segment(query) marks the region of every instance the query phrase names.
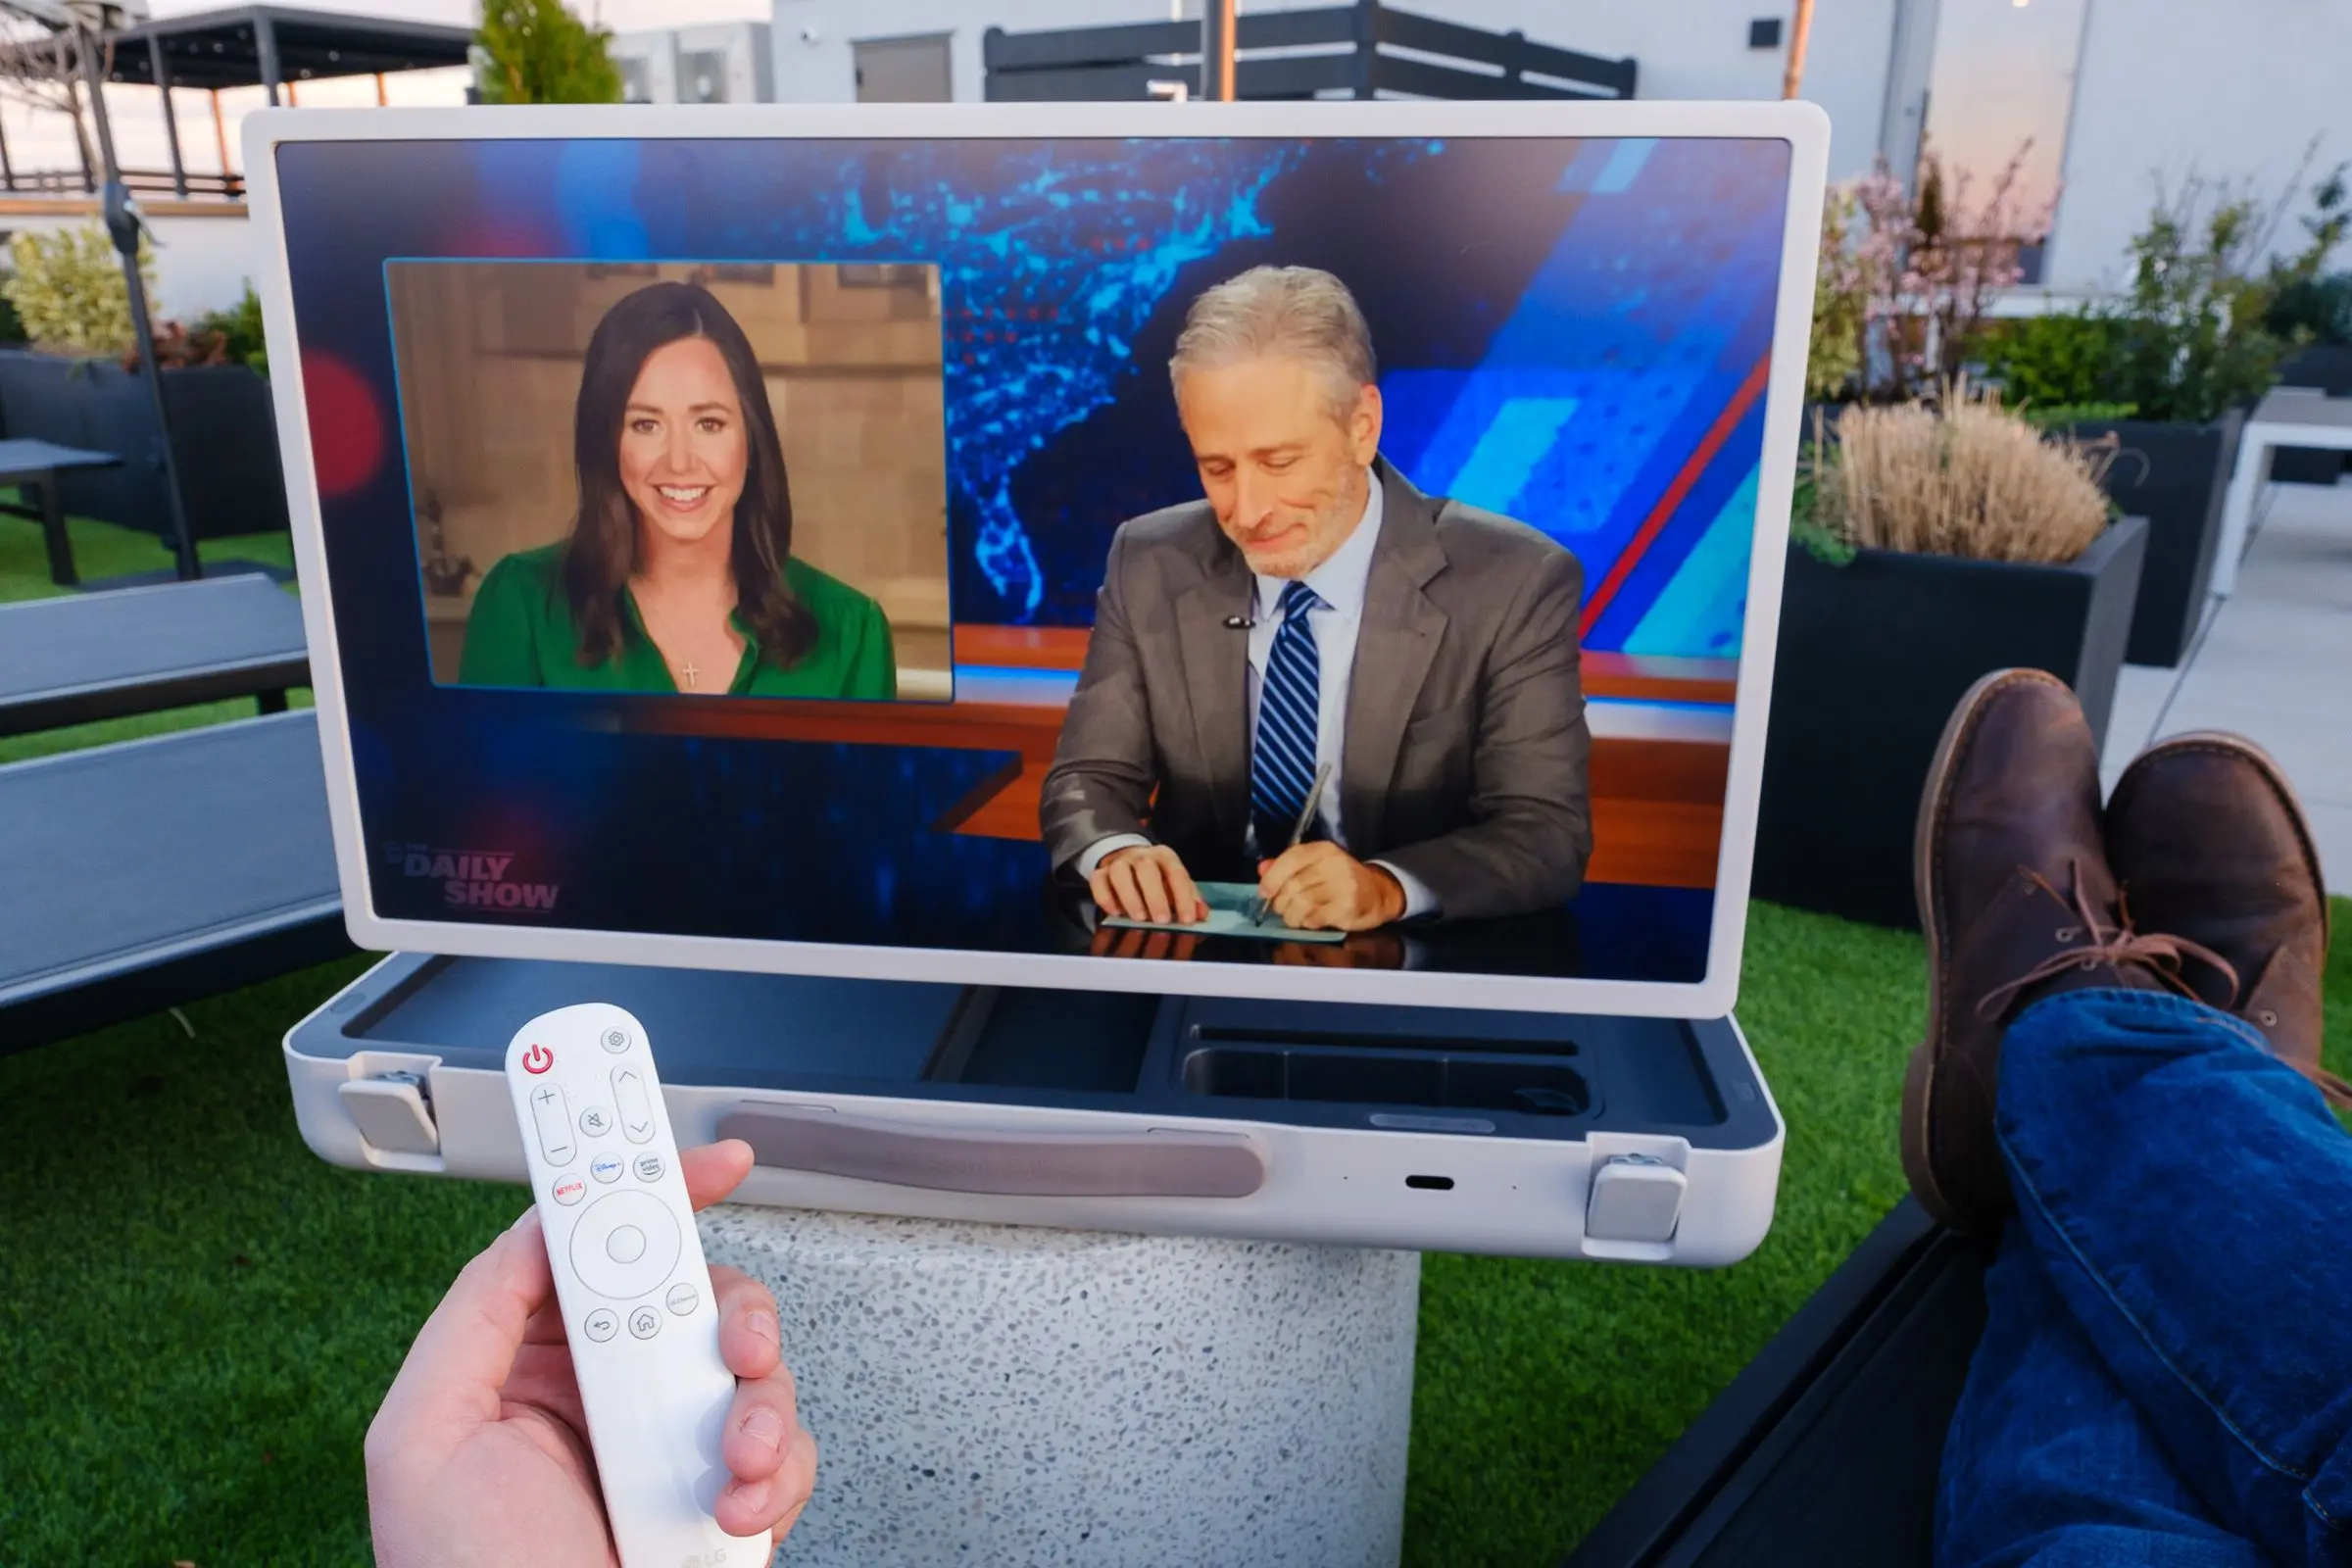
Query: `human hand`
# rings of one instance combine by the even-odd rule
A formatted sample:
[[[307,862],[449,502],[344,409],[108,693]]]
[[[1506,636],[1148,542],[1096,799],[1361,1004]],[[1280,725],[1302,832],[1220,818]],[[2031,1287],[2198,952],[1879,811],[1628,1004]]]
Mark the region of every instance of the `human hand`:
[[[1091,893],[1105,914],[1162,924],[1205,921],[1210,910],[1175,851],[1163,845],[1130,845],[1103,857],[1088,879]]]
[[[580,1397],[536,1206],[467,1264],[417,1335],[367,1436],[365,1449],[370,1523],[378,1568],[564,1568],[615,1563]],[[731,1267],[710,1269],[723,1360],[741,1381],[723,1432],[722,1458],[732,1478],[716,1499],[716,1521],[729,1535],[784,1537],[809,1498],[816,1461],[815,1442],[798,1423],[794,1381],[781,1361],[776,1303],[766,1288]],[[747,1176],[755,1157],[748,1144],[732,1140],[682,1152],[678,1164],[694,1208],[724,1199]]]
[[[1362,931],[1389,923],[1402,916],[1407,903],[1402,886],[1385,870],[1357,860],[1329,840],[1298,845],[1259,865],[1259,895],[1292,928]]]
[[[1194,957],[1202,940],[1201,933],[1102,926],[1094,933],[1090,948],[1091,956],[1123,958],[1162,959],[1184,961]]]

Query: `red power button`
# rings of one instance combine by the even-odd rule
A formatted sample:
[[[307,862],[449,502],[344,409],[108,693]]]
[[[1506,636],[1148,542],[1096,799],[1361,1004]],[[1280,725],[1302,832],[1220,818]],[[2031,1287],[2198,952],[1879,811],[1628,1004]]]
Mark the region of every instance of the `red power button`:
[[[526,1071],[533,1074],[543,1074],[553,1065],[553,1053],[542,1045],[534,1044],[527,1048],[522,1063]]]

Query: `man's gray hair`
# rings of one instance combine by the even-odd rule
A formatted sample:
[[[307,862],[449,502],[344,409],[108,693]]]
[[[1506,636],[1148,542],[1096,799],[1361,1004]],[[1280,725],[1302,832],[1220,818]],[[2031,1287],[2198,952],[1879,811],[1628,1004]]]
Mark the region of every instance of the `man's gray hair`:
[[[1344,283],[1330,272],[1311,268],[1259,266],[1207,289],[1192,303],[1170,362],[1171,380],[1179,389],[1185,372],[1268,356],[1304,362],[1327,379],[1334,416],[1344,421],[1354,408],[1361,389],[1377,380],[1376,364],[1368,328],[1355,299]]]

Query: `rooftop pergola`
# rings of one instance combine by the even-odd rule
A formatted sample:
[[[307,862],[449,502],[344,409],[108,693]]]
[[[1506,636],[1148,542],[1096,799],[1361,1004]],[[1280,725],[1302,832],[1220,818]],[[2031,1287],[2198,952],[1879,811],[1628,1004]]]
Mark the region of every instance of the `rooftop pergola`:
[[[279,104],[284,83],[316,78],[376,74],[466,65],[472,33],[464,27],[259,5],[152,21],[114,34],[113,82],[210,89],[259,85],[266,89],[270,104]]]
[[[233,8],[151,21],[110,34],[109,82],[162,88],[171,174],[124,172],[134,189],[234,196],[243,184],[236,174],[191,175],[186,170],[169,88],[207,90],[260,86],[272,106],[289,101],[295,83],[319,78],[376,75],[395,73],[467,66],[473,34],[465,27],[266,5]],[[10,169],[7,188],[57,189],[59,176],[23,174]],[[227,144],[215,100],[215,127],[227,169]],[[83,189],[96,190],[96,172],[85,168],[80,173]],[[0,168],[6,165],[5,146],[0,143]]]

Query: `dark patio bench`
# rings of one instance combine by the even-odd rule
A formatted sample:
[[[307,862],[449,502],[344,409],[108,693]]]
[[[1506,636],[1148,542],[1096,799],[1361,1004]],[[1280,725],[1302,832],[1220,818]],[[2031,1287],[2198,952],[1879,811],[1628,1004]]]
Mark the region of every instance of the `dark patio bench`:
[[[345,933],[314,714],[294,711],[0,765],[0,1052],[20,1050],[237,988],[351,951]]]
[[[1762,1564],[1867,1564],[1874,1568],[1926,1568],[1931,1562],[1936,1486],[1945,1433],[1984,1321],[1983,1279],[1990,1251],[1942,1228],[1907,1198],[1871,1234],[1564,1562],[1563,1568],[1741,1568]]]
[[[0,605],[0,736],[239,697],[257,697],[264,712],[284,710],[287,689],[310,682],[300,603],[265,576],[248,574]]]

